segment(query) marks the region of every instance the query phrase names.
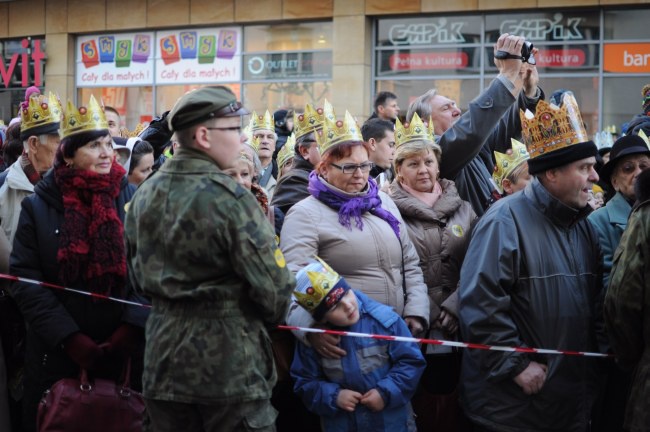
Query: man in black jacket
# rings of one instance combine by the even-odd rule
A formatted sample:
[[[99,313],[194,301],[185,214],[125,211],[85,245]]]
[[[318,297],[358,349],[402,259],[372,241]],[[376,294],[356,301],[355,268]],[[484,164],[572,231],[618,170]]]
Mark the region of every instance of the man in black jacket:
[[[294,131],[296,138],[294,162],[291,170],[278,180],[272,199],[271,204],[279,208],[285,215],[291,207],[299,201],[309,196],[308,187],[310,173],[320,161],[320,153],[316,138],[316,134],[322,130],[324,119],[323,109],[315,110],[307,103],[304,114],[294,114]]]
[[[605,349],[602,315],[602,268],[597,234],[585,218],[591,210],[587,203],[589,191],[598,178],[594,168],[597,151],[595,144],[588,140],[573,94],[564,96],[565,111],[557,111],[541,100],[535,117],[529,120],[522,117],[523,138],[530,152],[529,171],[535,177],[524,190],[496,202],[481,219],[476,227],[462,267],[459,288],[459,319],[462,338],[467,342],[496,346],[541,348],[574,351],[591,352]],[[589,357],[474,350],[468,350],[463,356],[460,390],[465,413],[477,426],[476,431],[513,432],[551,431],[584,432],[588,430],[593,402],[598,392],[599,374],[597,361]],[[578,125],[580,129],[575,130],[569,125]]]

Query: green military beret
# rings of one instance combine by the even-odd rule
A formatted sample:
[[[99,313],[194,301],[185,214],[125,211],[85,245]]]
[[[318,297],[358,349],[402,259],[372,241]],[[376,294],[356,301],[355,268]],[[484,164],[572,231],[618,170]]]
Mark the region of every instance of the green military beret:
[[[172,132],[176,131],[183,130],[212,118],[238,116],[250,114],[236,99],[236,97],[232,91],[226,87],[222,86],[215,87],[205,87],[193,90],[180,97],[169,114],[168,119],[169,127]]]

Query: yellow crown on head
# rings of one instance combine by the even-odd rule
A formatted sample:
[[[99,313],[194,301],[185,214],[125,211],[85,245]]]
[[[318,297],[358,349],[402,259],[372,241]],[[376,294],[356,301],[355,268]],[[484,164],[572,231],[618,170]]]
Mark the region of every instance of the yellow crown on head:
[[[273,117],[267,109],[264,115],[259,115],[254,111],[250,121],[250,128],[252,133],[253,133],[259,130],[270,130],[275,133],[274,121]]]
[[[278,168],[281,169],[290,159],[294,157],[295,135],[292,133],[288,138],[284,145],[278,153],[277,158]]]
[[[311,104],[305,104],[305,109],[303,113],[299,114],[294,113],[294,131],[296,139],[302,137],[319,129],[322,129],[324,121],[324,109],[320,108],[314,109]]]
[[[496,161],[493,175],[492,176],[500,193],[504,193],[502,181],[507,178],[513,171],[516,168],[522,163],[530,158],[530,156],[524,144],[513,138],[511,138],[512,148],[512,153],[510,154],[494,151],[495,161]]]
[[[340,279],[339,274],[332,269],[328,264],[318,257],[315,257],[322,266],[321,271],[308,270],[304,270],[308,280],[304,280],[301,275],[297,275],[297,283],[299,288],[304,289],[304,292],[294,291],[293,293],[298,303],[304,308],[311,313],[315,311],[328,294],[334,287]],[[306,268],[315,267],[314,263],[307,266]],[[306,284],[309,286],[304,286]]]
[[[259,137],[252,136],[249,141],[249,143],[256,153],[259,153],[259,150],[261,142],[261,138]]]
[[[324,117],[334,121],[336,120],[336,116],[332,104],[326,99],[324,99],[324,103],[323,107]]]
[[[522,126],[522,140],[529,152],[531,159],[576,144],[589,141],[575,97],[570,92],[564,94],[562,107],[558,107],[553,104],[549,104],[542,100],[538,102],[534,116],[530,111],[524,112],[520,109],[520,115]]]
[[[318,143],[321,155],[331,148],[344,142],[351,141],[363,141],[363,139],[358,126],[355,120],[347,110],[343,120],[330,119],[330,118],[326,116],[324,122],[323,131],[321,135],[317,135],[316,139]]]
[[[22,132],[46,125],[60,122],[62,115],[62,108],[58,99],[51,91],[47,100],[41,95],[32,95],[29,100],[28,107],[21,110],[21,123],[20,130]]]
[[[399,119],[396,119],[395,134],[395,147],[397,148],[409,142],[422,141],[429,141],[435,144],[433,123],[430,117],[428,122],[424,123],[420,118],[418,114],[415,112],[409,124],[409,121],[403,125]]]
[[[650,151],[650,140],[645,133],[643,129],[639,129],[638,134],[638,136],[642,138],[646,144],[646,145]]]
[[[78,110],[70,100],[68,102],[61,125],[60,134],[62,139],[75,134],[91,131],[108,129],[108,124],[103,110],[91,94],[87,107],[81,106]]]

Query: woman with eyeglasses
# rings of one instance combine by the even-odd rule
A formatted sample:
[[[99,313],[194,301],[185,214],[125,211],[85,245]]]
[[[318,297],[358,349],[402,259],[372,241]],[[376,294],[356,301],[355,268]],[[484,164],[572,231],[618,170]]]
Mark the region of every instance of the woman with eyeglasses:
[[[397,208],[388,195],[380,191],[376,182],[368,176],[373,165],[369,159],[368,144],[363,141],[359,129],[351,115],[347,113],[343,121],[326,119],[322,135],[317,136],[320,146],[321,160],[309,177],[309,196],[292,207],[286,216],[281,235],[280,246],[290,268],[295,271],[307,264],[315,256],[320,257],[353,286],[358,287],[368,296],[395,309],[405,320],[414,336],[421,336],[428,326],[429,314],[429,302],[417,254]],[[337,346],[339,337],[309,333],[309,340],[320,355],[329,358],[338,358],[356,353],[347,353]],[[311,326],[313,322],[310,315],[293,302],[287,318],[288,325]]]
[[[477,217],[470,204],[461,199],[453,181],[440,178],[441,148],[434,142],[433,128],[425,125],[416,113],[409,124],[402,125],[398,118],[396,125],[396,149],[394,161],[396,176],[390,187],[390,194],[403,217],[410,237],[415,246],[428,290],[430,309],[428,337],[435,339],[456,340],[458,331],[458,297],[457,288],[460,277],[460,270],[469,243],[470,231]],[[418,430],[441,430],[453,432],[460,431],[460,408],[456,389],[460,370],[460,355],[445,347],[429,345],[424,350],[427,366],[412,402],[415,413]]]
[[[604,206],[590,214],[588,218],[597,231],[603,253],[604,273],[604,286],[607,286],[612,265],[613,257],[627,223],[628,217],[636,200],[634,184],[639,174],[644,170],[650,168],[650,148],[644,139],[637,135],[628,135],[618,139],[612,148],[609,161],[604,165],[599,173],[601,180],[610,183],[616,193]]]

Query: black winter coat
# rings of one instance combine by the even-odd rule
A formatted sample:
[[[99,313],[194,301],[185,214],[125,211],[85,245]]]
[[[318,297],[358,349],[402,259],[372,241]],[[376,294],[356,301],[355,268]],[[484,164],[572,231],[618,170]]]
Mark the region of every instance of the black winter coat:
[[[33,430],[35,426],[36,407],[44,391],[61,378],[78,376],[79,368],[63,351],[61,344],[71,334],[80,331],[99,343],[106,341],[121,324],[126,322],[143,328],[149,311],[140,307],[126,306],[113,302],[95,301],[88,296],[56,290],[29,283],[15,282],[11,290],[27,324],[25,367],[24,422],[26,430]],[[62,195],[56,184],[52,168],[35,187],[35,193],[23,200],[21,213],[10,261],[10,271],[12,275],[61,285],[57,255],[59,244],[58,237],[64,214]],[[136,189],[123,177],[120,194],[115,203],[121,221],[125,218],[125,206]],[[140,302],[131,289],[127,286],[127,298]],[[86,290],[82,280],[69,286],[72,288]],[[118,376],[123,368],[123,364],[116,364],[114,373]]]

